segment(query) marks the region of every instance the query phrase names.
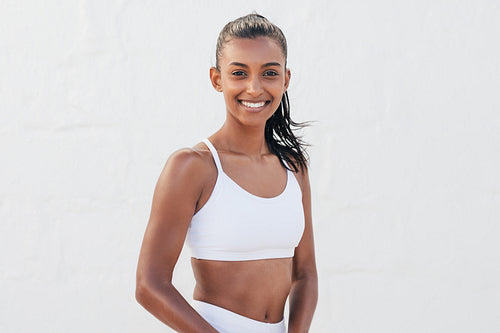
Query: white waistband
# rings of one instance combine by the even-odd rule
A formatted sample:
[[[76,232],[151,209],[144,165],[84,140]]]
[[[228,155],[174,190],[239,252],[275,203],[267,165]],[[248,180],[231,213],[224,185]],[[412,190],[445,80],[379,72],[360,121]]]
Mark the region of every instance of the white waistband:
[[[216,329],[221,333],[286,333],[286,328],[284,319],[278,323],[269,323],[263,322],[246,317],[220,307],[201,301],[193,300],[192,305],[197,312]]]

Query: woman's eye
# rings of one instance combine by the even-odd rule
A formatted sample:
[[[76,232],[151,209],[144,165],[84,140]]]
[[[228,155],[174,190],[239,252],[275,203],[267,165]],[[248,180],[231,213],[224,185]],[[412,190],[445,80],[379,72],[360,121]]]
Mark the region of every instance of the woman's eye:
[[[231,73],[233,74],[231,75],[236,76],[243,76],[246,74],[242,71],[235,71]]]
[[[275,71],[266,71],[264,74],[264,76],[276,76],[279,74]]]

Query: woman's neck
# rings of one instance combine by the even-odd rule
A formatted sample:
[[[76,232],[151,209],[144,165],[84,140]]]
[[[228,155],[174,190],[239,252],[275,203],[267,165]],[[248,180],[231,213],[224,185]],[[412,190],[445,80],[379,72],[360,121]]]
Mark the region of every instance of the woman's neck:
[[[265,138],[265,126],[259,127],[250,127],[239,124],[230,124],[226,121],[220,129],[215,133],[213,137],[222,150],[226,150],[232,152],[244,154],[251,157],[258,157],[270,153]]]

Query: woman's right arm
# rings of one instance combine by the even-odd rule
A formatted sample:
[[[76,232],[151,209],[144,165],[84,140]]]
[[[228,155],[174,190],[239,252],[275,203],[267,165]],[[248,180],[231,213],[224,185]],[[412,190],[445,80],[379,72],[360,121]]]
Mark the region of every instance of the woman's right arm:
[[[139,258],[136,281],[136,299],[147,310],[160,320],[178,332],[218,332],[193,309],[172,284],[172,276],[173,270],[183,246],[190,221],[196,209],[197,203],[210,174],[207,170],[206,163],[197,151],[189,149],[184,149],[176,152],[169,158],[160,176],[154,192],[151,214],[145,233]]]

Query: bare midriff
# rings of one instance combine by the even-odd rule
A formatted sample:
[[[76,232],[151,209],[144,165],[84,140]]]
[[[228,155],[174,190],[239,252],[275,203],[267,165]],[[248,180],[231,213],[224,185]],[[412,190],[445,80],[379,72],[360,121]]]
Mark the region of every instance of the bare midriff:
[[[194,299],[215,305],[252,319],[269,323],[276,323],[283,320],[284,306],[291,287],[292,267],[292,258],[285,258],[242,261],[221,261],[197,259],[191,259],[196,284],[193,297]]]

